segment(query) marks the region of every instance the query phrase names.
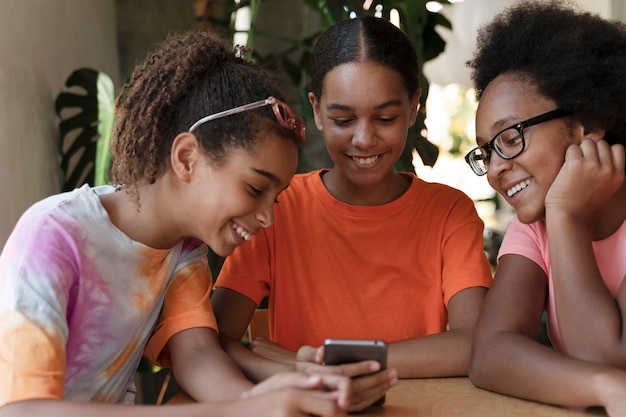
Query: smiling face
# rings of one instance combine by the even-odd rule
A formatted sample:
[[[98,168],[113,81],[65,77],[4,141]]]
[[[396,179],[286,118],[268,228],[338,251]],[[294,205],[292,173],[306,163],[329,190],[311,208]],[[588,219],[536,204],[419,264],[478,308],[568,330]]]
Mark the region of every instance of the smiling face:
[[[234,149],[223,164],[216,165],[203,155],[186,190],[185,195],[179,204],[196,237],[204,241],[220,256],[227,256],[238,246],[243,244],[262,227],[270,227],[274,222],[273,207],[279,193],[287,187],[297,168],[297,145],[292,141],[268,133],[260,138],[254,150]]]
[[[572,137],[578,130],[568,128],[563,119],[556,119],[529,127],[523,130],[526,145],[525,150],[512,160],[503,160],[492,150],[487,175],[490,185],[510,203],[522,223],[532,223],[545,217],[545,197],[563,163],[566,150],[569,144],[580,142],[580,138]],[[476,116],[477,143],[482,146],[501,130],[520,122],[554,109],[558,107],[554,101],[537,93],[531,83],[509,74],[497,76],[487,87],[480,100]]]
[[[323,132],[327,150],[335,165],[331,173],[337,189],[344,193],[341,199],[350,200],[349,193],[375,193],[388,187],[395,182],[393,167],[403,151],[406,141],[408,128],[415,122],[419,100],[419,93],[413,97],[409,97],[399,73],[389,68],[373,62],[341,64],[327,73],[323,83],[323,93],[320,99],[311,93],[309,97],[314,110],[316,126]]]

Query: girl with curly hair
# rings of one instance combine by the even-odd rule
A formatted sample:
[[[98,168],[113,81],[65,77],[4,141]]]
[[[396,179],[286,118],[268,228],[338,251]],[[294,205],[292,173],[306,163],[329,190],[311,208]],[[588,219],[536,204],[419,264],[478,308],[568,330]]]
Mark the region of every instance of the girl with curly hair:
[[[0,259],[0,401],[2,416],[157,416],[173,414],[170,407],[123,406],[134,402],[133,378],[142,354],[161,366],[172,366],[179,385],[200,403],[177,407],[178,416],[281,415],[339,415],[347,405],[351,381],[343,376],[285,373],[254,386],[220,347],[215,319],[210,305],[211,275],[207,265],[207,245],[224,257],[273,222],[273,204],[296,171],[298,143],[305,139],[302,121],[282,101],[276,86],[260,68],[235,55],[224,40],[204,32],[170,37],[133,74],[118,98],[113,141],[113,186],[84,187],[39,201],[23,214],[5,246]]]
[[[626,416],[626,238],[626,198],[624,145],[626,133],[626,25],[579,9],[569,1],[522,1],[505,10],[479,30],[477,49],[469,64],[479,100],[476,118],[477,147],[465,157],[475,174],[486,175],[490,184],[517,212],[502,244],[493,284],[485,300],[474,338],[470,379],[480,387],[528,399],[571,407],[604,406],[610,416]],[[553,349],[536,341],[544,312]]]

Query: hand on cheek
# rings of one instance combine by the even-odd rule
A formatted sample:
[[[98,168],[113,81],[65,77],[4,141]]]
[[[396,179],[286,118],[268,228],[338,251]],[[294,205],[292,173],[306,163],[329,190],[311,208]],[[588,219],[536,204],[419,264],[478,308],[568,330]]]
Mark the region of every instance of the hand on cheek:
[[[550,188],[546,197],[546,213],[566,213],[584,222],[590,221],[594,215],[598,211],[605,205],[624,182],[625,156],[624,146],[617,145],[610,146],[606,141],[585,139],[578,145],[570,145],[566,152],[564,164]]]

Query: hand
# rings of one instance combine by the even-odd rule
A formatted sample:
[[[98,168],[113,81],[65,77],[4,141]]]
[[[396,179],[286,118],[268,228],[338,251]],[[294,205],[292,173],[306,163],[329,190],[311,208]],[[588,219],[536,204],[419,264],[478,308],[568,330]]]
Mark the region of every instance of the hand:
[[[287,388],[247,398],[240,401],[235,401],[227,405],[228,411],[222,414],[235,416],[250,415],[261,415],[271,417],[309,417],[313,415],[323,417],[334,417],[345,416],[345,412],[337,405],[335,394],[330,392],[312,391],[302,390],[294,388]],[[215,403],[210,406],[215,408]]]
[[[335,374],[331,374],[298,372],[276,374],[260,383],[256,385],[250,390],[242,394],[242,398],[247,398],[287,388],[295,388],[301,390],[313,390],[323,392],[334,394],[328,398],[334,398],[340,408],[345,409],[349,407],[352,387],[352,381],[347,377]]]
[[[296,353],[285,348],[280,345],[262,337],[257,337],[250,343],[249,348],[251,350],[256,354],[264,358],[289,365],[295,368],[296,358]]]
[[[626,372],[615,370],[613,372],[598,379],[597,387],[601,400],[602,405],[604,406],[607,413],[610,417],[626,417]]]
[[[624,182],[625,153],[623,145],[616,145],[610,146],[606,141],[585,139],[578,145],[570,145],[566,152],[564,164],[547,193],[545,204],[547,213],[550,210],[561,210],[573,215],[581,221],[588,223],[593,217],[609,200]]]
[[[341,365],[322,365],[324,358],[324,354],[323,347],[315,348],[308,346],[303,346],[298,351],[297,356],[296,369],[303,370],[308,372],[323,373],[331,373],[346,376],[352,378],[352,393],[350,405],[347,410],[351,412],[359,411],[371,405],[386,393],[388,389],[397,384],[398,378],[396,369],[380,370],[380,364],[375,361],[366,361]]]

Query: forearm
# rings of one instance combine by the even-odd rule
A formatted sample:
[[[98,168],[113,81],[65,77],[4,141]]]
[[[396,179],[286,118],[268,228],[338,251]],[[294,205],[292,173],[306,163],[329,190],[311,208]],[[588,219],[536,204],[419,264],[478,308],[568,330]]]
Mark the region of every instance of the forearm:
[[[208,351],[202,351],[190,352],[184,362],[178,362],[174,368],[174,374],[179,385],[186,392],[198,402],[228,401],[240,398],[242,393],[249,390],[253,387],[253,383],[248,380],[237,365],[227,353],[218,349]]]
[[[468,331],[450,330],[441,333],[427,336],[390,343],[388,353],[388,367],[397,369],[399,378],[422,378],[464,376],[468,375],[471,349],[471,335]]]
[[[220,341],[224,349],[228,354],[236,363],[250,380],[257,382],[264,380],[277,373],[294,371],[294,367],[265,358],[256,354],[243,346],[237,341],[235,341],[226,336],[221,336]]]
[[[606,286],[599,271],[591,243],[592,237],[588,227],[569,214],[552,210],[547,212],[547,221],[556,310],[561,335],[568,354],[574,357],[599,362],[622,366],[626,365],[626,347],[623,339],[625,318],[619,305]]]
[[[584,407],[604,405],[604,397],[610,385],[603,382],[609,380],[614,381],[616,375],[626,381],[621,371],[607,367],[569,358],[522,335],[513,333],[502,333],[486,338],[484,343],[477,343],[470,369],[470,380],[479,387],[513,396],[541,402],[570,407]]]
[[[206,405],[196,404],[169,406],[135,406],[101,403],[82,403],[58,400],[39,399],[23,401],[8,404],[0,409],[0,417],[19,417],[30,416],[53,417],[108,417],[112,416],[121,417],[169,417],[175,415],[181,417],[223,417],[237,415],[232,404],[228,403]]]
[[[169,344],[174,374],[179,385],[198,402],[225,401],[240,398],[242,393],[251,389],[253,385],[244,375],[237,365],[222,348],[217,334],[214,330],[206,328],[192,328],[177,333],[170,339]]]

